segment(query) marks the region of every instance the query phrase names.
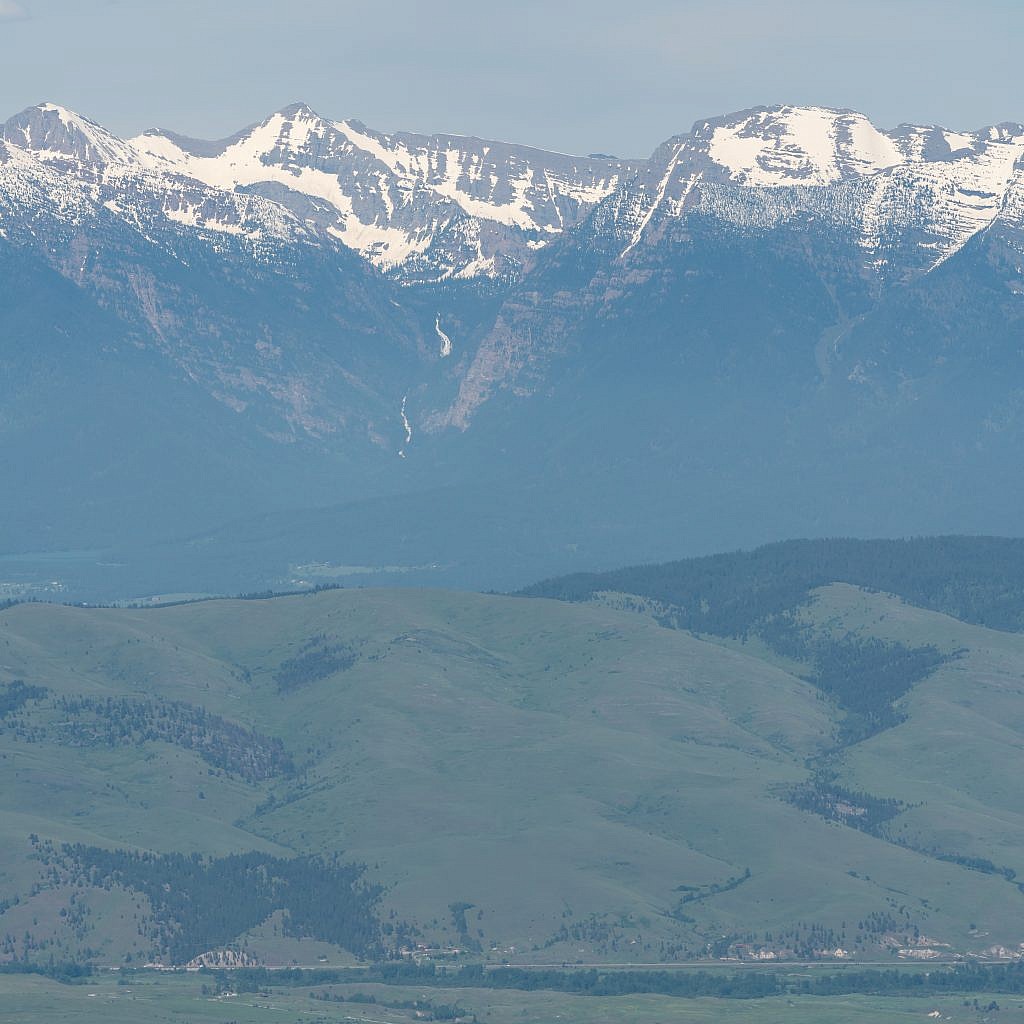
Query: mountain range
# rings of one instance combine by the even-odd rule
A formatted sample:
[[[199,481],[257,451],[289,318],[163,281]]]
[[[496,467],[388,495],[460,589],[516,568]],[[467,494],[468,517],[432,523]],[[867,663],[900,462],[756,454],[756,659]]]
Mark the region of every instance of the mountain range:
[[[1,583],[17,594],[57,581],[70,594],[108,597],[179,591],[220,591],[363,577],[509,587],[558,571],[713,550],[790,535],[1019,532],[1024,282],[1024,126],[1009,123],[967,132],[909,124],[887,132],[853,111],[774,105],[701,121],[641,159],[574,157],[474,138],[377,132],[354,120],[332,121],[297,103],[218,143],[153,129],[127,141],[68,109],[45,103],[10,118],[0,133],[0,385],[2,473],[14,483],[0,498]]]

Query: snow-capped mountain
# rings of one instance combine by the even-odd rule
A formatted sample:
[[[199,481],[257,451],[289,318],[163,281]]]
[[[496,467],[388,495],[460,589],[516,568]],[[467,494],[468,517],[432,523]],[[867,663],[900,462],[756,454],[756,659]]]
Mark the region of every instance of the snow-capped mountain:
[[[755,230],[810,215],[858,242],[868,265],[890,273],[893,254],[904,251],[897,274],[930,269],[999,215],[1022,172],[1024,126],[1002,125],[967,133],[926,125],[881,131],[860,113],[811,107],[767,107],[698,122],[690,132],[667,140],[648,160],[623,161],[602,157],[576,158],[480,139],[377,132],[355,121],[325,119],[303,104],[292,105],[226,140],[205,143],[156,129],[124,141],[87,119],[53,104],[42,104],[10,119],[2,131],[7,143],[63,175],[66,193],[75,183],[91,186],[90,196],[135,224],[160,216],[174,224],[266,241],[337,240],[382,270],[406,282],[519,277],[535,253],[581,223],[600,204],[626,258],[649,230],[696,207]],[[9,193],[19,185],[8,172],[3,190]]]
[[[608,200],[615,207],[608,224],[623,243],[624,258],[650,227],[698,210],[751,230],[770,229],[788,221],[809,217],[860,247],[866,265],[879,273],[906,275],[931,269],[1000,216],[1024,172],[1024,125],[1005,124],[965,134],[931,126],[903,126],[891,132],[880,131],[861,114],[818,108],[772,107],[759,109],[697,123],[690,133],[668,140],[651,158],[643,175]]]
[[[501,143],[461,137],[378,133],[355,121],[329,121],[299,103],[222,142],[205,143],[154,130],[130,141],[147,166],[228,189],[251,188],[306,216],[310,198],[319,204],[318,225],[382,269],[396,271],[409,279],[507,275],[514,272],[531,251],[572,225],[634,172],[634,164],[602,158],[574,158]]]
[[[10,119],[3,128],[4,154],[0,159],[4,167],[0,200],[7,209],[7,222],[16,227],[19,213],[40,218],[52,217],[54,223],[75,224],[106,211],[145,234],[179,226],[243,237],[255,243],[277,242],[290,244],[309,241],[319,234],[280,204],[230,189],[214,188],[196,180],[153,170],[133,147],[87,119],[54,104],[41,104]]]
[[[923,500],[971,473],[979,502],[1024,446],[1024,125],[1005,124],[966,133],[932,125],[879,129],[860,113],[814,107],[769,106],[701,121],[642,160],[568,156],[466,137],[380,132],[293,105],[221,142],[201,142],[156,129],[126,140],[66,108],[44,103],[11,118],[0,132],[0,451],[26,453],[23,464],[52,466],[54,477],[25,473],[39,492],[0,492],[0,523],[21,522],[19,543],[49,545],[60,511],[84,500],[103,524],[111,494],[165,529],[180,494],[197,480],[211,501],[190,500],[190,528],[260,508],[349,501],[460,482],[468,503],[537,486],[528,511],[558,551],[632,519],[631,499],[658,484],[664,503],[652,537],[698,492],[727,510],[709,528],[728,522],[754,480],[786,502],[791,490],[811,510],[804,532],[882,531],[889,499],[862,457],[872,436],[893,450],[888,492],[915,481]],[[111,403],[85,401],[91,391],[116,396],[122,362],[147,413],[128,428]],[[53,456],[40,439],[40,422],[59,430],[62,409],[71,409],[87,451]],[[379,507],[381,537],[420,537],[415,499]],[[556,538],[546,512],[610,508],[579,541],[572,522]],[[812,480],[846,461],[854,468],[819,501]],[[386,564],[433,562],[430,547],[388,554]],[[707,542],[718,548],[760,536],[752,526]],[[217,491],[228,464],[238,488]],[[966,517],[949,528],[986,528]],[[133,463],[108,455],[129,446]]]
[[[374,269],[326,231],[283,204],[254,193],[214,187],[197,180],[151,168],[147,159],[99,126],[60,107],[45,103],[8,121],[0,145],[0,238],[16,251],[31,254],[80,287],[102,310],[114,312],[138,345],[161,353],[174,368],[230,409],[252,416],[264,434],[282,441],[358,435],[388,447],[386,419],[401,397],[394,367],[416,348],[417,334],[389,297],[390,287]]]
[[[154,129],[130,141],[121,140],[89,120],[54,104],[41,104],[9,120],[2,137],[63,174],[122,194],[129,206],[139,191],[171,221],[204,229],[264,237],[264,225],[245,226],[246,202],[235,212],[210,206],[209,195],[265,197],[285,212],[286,232],[311,232],[338,240],[378,267],[408,280],[511,276],[532,251],[575,224],[600,200],[613,191],[638,165],[606,158],[575,158],[497,142],[449,136],[383,135],[353,121],[330,121],[297,103],[222,142],[201,142]],[[122,206],[121,196],[104,200]]]
[[[793,252],[820,250],[819,273],[853,275],[842,287],[830,285],[835,301],[834,322],[841,325],[896,286],[910,283],[935,270],[977,236],[1002,226],[1015,231],[1021,222],[1021,197],[1024,193],[1024,125],[1008,124],[960,134],[936,127],[906,125],[888,133],[876,129],[862,114],[819,108],[772,107],[697,123],[691,132],[664,142],[641,170],[595,207],[585,224],[552,247],[522,290],[508,302],[480,343],[451,403],[431,413],[429,429],[468,428],[477,410],[501,390],[542,388],[548,354],[563,349],[570,327],[593,317],[625,322],[639,295],[658,302],[681,286],[667,276],[672,262],[693,255],[688,275],[702,275],[710,241],[737,235],[768,250],[785,243]],[[598,253],[603,257],[591,276],[580,281],[553,306],[550,292],[535,284],[546,266],[580,265]],[[694,253],[695,237],[704,241]]]

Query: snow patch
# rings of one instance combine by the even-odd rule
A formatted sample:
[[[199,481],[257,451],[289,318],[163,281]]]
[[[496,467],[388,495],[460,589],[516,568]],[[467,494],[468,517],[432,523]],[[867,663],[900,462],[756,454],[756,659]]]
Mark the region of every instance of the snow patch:
[[[868,174],[901,164],[904,158],[899,148],[894,141],[878,129],[866,118],[859,115],[854,115],[844,120],[844,126],[850,133],[852,148],[846,155],[848,161],[860,173]]]
[[[400,265],[413,255],[421,253],[429,246],[429,240],[418,240],[402,229],[363,223],[354,213],[345,217],[340,226],[328,226],[327,233],[336,238],[349,248],[354,249],[379,267],[386,269]]]
[[[972,135],[944,130],[943,130],[942,134],[944,139],[949,147],[951,152],[957,152],[963,149],[975,150],[976,140]]]
[[[903,158],[897,145],[862,115],[841,112],[819,107],[785,107],[758,111],[739,121],[715,127],[708,144],[708,153],[713,161],[728,171],[731,179],[745,185],[767,187],[796,184],[822,186],[841,180],[850,172],[861,174],[870,173],[902,163]]]
[[[186,226],[228,234],[239,235],[247,234],[254,237],[258,237],[259,232],[248,232],[238,222],[230,222],[202,216],[199,209],[194,206],[188,204],[175,208],[169,208],[164,211],[166,217],[173,222]]]

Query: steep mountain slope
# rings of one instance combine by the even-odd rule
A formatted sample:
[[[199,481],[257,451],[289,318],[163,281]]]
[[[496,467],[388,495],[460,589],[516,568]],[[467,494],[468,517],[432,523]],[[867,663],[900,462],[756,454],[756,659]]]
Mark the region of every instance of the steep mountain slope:
[[[859,115],[811,109],[770,108],[696,125],[692,134],[669,140],[652,157],[645,172],[598,205],[581,229],[558,242],[498,315],[495,329],[484,337],[454,405],[432,424],[467,427],[475,409],[499,388],[537,388],[551,354],[570,348],[576,338],[611,332],[619,345],[645,338],[653,325],[685,357],[688,332],[694,325],[720,345],[746,348],[783,330],[771,321],[758,329],[758,288],[768,293],[768,317],[784,324],[807,302],[818,304],[804,311],[816,343],[801,354],[808,370],[828,375],[847,334],[882,301],[901,305],[904,285],[941,266],[981,232],[1012,237],[1019,252],[1020,191],[1024,177],[1024,128],[1010,124],[959,137],[937,129],[905,128],[888,138]],[[1017,294],[1019,269],[996,266],[1005,295]],[[961,331],[970,325],[962,313],[946,317],[947,330]],[[730,318],[748,311],[751,324],[735,324]]]
[[[402,395],[413,368],[421,362],[419,330],[395,304],[379,274],[337,243],[310,233],[277,204],[154,177],[134,163],[123,142],[60,110],[44,110],[23,125],[19,139],[39,146],[37,154],[0,142],[5,280],[2,306],[6,459],[19,488],[6,490],[5,543],[21,549],[107,545],[115,540],[181,534],[256,508],[284,507],[373,493],[405,437],[401,416]]]
[[[86,599],[175,590],[255,590],[304,577],[295,567],[423,570],[428,578],[457,585],[513,587],[550,573],[750,544],[788,535],[1020,532],[1022,508],[1020,366],[1024,128],[1008,124],[966,133],[925,125],[881,131],[860,114],[819,108],[765,107],[700,122],[643,161],[566,157],[482,140],[378,132],[294,105],[225,141],[206,144],[156,130],[126,142],[73,112],[45,103],[7,121],[0,144],[0,233],[10,259],[41,280],[7,299],[28,311],[56,272],[138,351],[148,353],[154,404],[171,408],[180,381],[189,381],[195,402],[221,404],[232,432],[222,454],[237,470],[237,502],[192,489],[201,512],[175,530],[145,488],[120,492],[136,514],[88,542],[105,549],[111,536],[142,541],[107,549],[96,560],[132,566],[111,592],[94,565],[75,592]],[[11,512],[0,542],[6,554],[81,546],[82,538],[52,488],[39,487]],[[79,404],[67,428],[97,438],[70,493],[86,507],[112,507],[98,450],[121,428],[108,402]],[[2,337],[11,383],[32,360],[32,335]],[[52,449],[27,427],[18,443],[31,465]],[[137,438],[158,473],[162,440],[144,424]],[[5,405],[42,403],[0,382]],[[53,570],[37,560],[24,572],[49,579]],[[82,367],[81,392],[104,387]]]
[[[35,146],[31,154],[8,141],[3,172],[11,180],[5,195],[5,236],[12,246],[39,254],[103,306],[125,319],[142,344],[162,351],[226,406],[238,409],[265,402],[275,423],[263,429],[283,432],[282,440],[322,436],[347,425],[347,437],[376,433],[378,424],[367,420],[366,391],[401,388],[402,368],[416,357],[416,333],[394,311],[387,289],[372,270],[342,247],[311,231],[277,204],[147,173],[124,143],[58,108],[45,107],[7,124],[7,137]],[[357,422],[346,424],[338,409]]]
[[[271,462],[295,487],[303,486],[311,467],[299,452],[244,430],[235,413],[196,385],[164,354],[141,348],[133,331],[59,274],[0,240],[0,269],[6,286],[0,293],[0,370],[4,399],[0,427],[0,520],[6,541],[18,538],[38,550],[68,546],[89,548],[196,529],[214,519],[238,515],[243,509],[280,502],[277,487],[261,484],[261,468]]]

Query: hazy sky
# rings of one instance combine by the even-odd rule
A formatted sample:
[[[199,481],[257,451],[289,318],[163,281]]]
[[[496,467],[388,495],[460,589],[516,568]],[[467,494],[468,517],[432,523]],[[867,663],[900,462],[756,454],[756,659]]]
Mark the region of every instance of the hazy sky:
[[[72,107],[124,135],[156,125],[199,137],[221,137],[301,98],[328,117],[358,117],[373,127],[473,134],[573,152],[602,151],[644,157],[661,141],[706,116],[764,103],[816,103],[862,110],[884,127],[911,120],[968,128],[1005,120],[1024,121],[1021,56],[1024,49],[1024,1],[860,0],[545,0],[422,0],[0,0],[0,92],[3,118],[45,98]]]

